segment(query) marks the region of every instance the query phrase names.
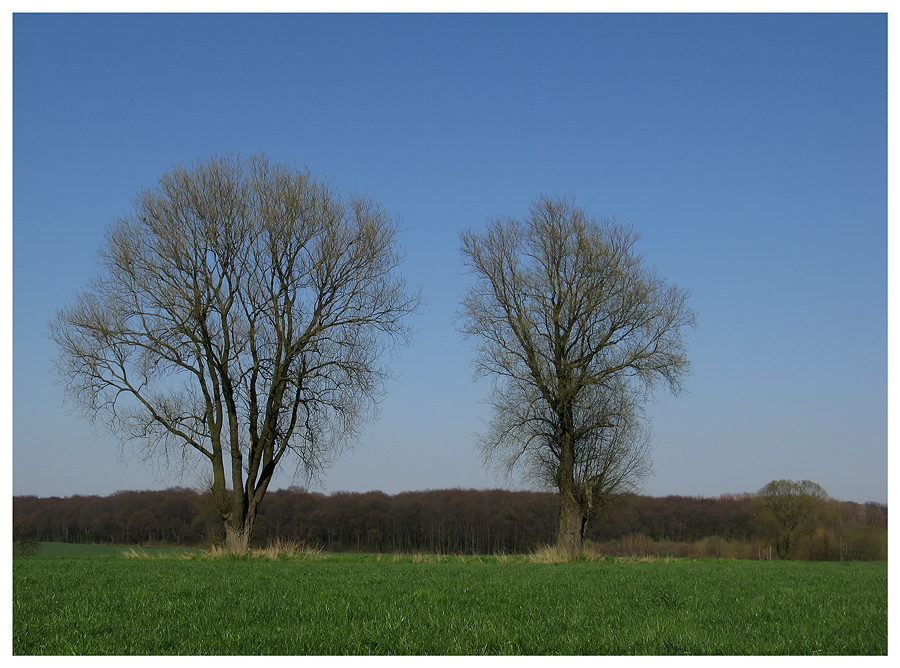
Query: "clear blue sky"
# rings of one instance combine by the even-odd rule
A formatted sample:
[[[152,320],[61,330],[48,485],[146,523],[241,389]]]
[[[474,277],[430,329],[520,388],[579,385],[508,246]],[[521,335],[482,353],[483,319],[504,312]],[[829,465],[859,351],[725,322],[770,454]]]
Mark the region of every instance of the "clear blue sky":
[[[395,366],[399,380],[388,385],[379,421],[368,426],[352,452],[325,474],[320,491],[518,487],[484,469],[472,437],[488,416],[486,382],[472,382],[471,347],[455,330],[454,313],[467,282],[458,250],[458,232],[500,216],[522,216],[541,193],[571,196],[593,216],[613,216],[640,232],[639,249],[666,279],[690,289],[700,324],[688,337],[693,370],[681,397],[662,396],[649,406],[657,446],[645,493],[707,496],[756,490],[773,479],[813,479],[837,499],[887,502],[888,405],[887,400],[887,15],[20,15],[13,17],[13,323],[13,493],[51,496],[196,485],[199,476],[174,477],[126,452],[121,462],[117,440],[72,412],[55,380],[47,322],[88,282],[105,228],[130,208],[132,197],[175,164],[223,154],[259,152],[326,178],[341,192],[368,193],[403,221],[407,279],[421,288],[428,303],[412,321],[420,333]]]

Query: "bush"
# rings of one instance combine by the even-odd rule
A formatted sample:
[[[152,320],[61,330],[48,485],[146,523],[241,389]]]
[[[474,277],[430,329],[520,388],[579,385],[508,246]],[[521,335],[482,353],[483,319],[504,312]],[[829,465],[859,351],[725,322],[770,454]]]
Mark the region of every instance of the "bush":
[[[40,550],[40,544],[37,533],[25,524],[18,524],[14,528],[13,556],[33,556]]]

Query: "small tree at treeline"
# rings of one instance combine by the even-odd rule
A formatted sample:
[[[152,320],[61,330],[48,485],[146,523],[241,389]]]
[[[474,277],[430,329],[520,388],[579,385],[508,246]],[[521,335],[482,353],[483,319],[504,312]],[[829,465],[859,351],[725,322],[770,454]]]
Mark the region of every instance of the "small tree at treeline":
[[[69,395],[93,418],[102,418],[117,434],[142,444],[147,455],[186,460],[195,455],[210,464],[210,490],[225,526],[227,547],[236,551],[247,550],[259,506],[277,469],[290,454],[303,475],[316,475],[338,454],[374,409],[388,371],[379,364],[390,346],[409,341],[403,317],[418,308],[419,295],[409,293],[397,270],[401,257],[396,240],[397,226],[373,200],[354,197],[345,199],[309,175],[259,157],[218,159],[174,169],[136,198],[134,211],[111,226],[99,255],[100,274],[50,325],[51,336],[59,346],[58,368]]]
[[[801,540],[810,536],[821,523],[827,510],[826,502],[828,498],[827,492],[818,484],[808,480],[797,481],[785,480],[775,480],[762,487],[757,494],[758,508],[757,517],[762,533],[773,541],[777,556],[782,559],[793,557]]]
[[[481,444],[487,460],[496,460],[509,471],[524,462],[530,473],[559,491],[560,507],[557,547],[570,552],[581,552],[587,519],[600,513],[612,495],[633,490],[649,472],[650,439],[641,403],[660,381],[676,394],[688,369],[682,330],[695,324],[696,315],[687,305],[687,292],[665,282],[633,251],[638,235],[614,222],[593,220],[569,201],[544,197],[535,202],[527,220],[499,219],[492,221],[482,235],[471,230],[461,235],[463,256],[475,280],[464,299],[462,333],[479,341],[475,361],[477,373],[495,377],[492,399],[494,418]]]

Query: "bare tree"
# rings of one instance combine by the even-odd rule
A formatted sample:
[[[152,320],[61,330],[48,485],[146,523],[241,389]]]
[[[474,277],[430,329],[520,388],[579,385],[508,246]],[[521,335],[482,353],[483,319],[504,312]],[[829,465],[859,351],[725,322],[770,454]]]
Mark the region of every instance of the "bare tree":
[[[641,403],[660,381],[677,394],[688,368],[682,331],[695,323],[695,313],[686,306],[687,291],[668,285],[633,252],[638,235],[612,222],[591,219],[570,201],[543,196],[532,207],[528,220],[499,219],[491,222],[483,234],[468,231],[461,235],[463,257],[475,280],[464,298],[461,332],[479,341],[475,361],[477,373],[495,377],[492,399],[494,418],[481,443],[487,461],[497,461],[510,472],[521,462],[531,473],[560,491],[559,547],[567,551],[581,551],[586,520],[602,511],[611,494],[632,490],[649,472],[650,439]]]
[[[260,503],[276,470],[288,454],[296,456],[298,473],[318,475],[358,432],[364,419],[373,414],[388,371],[380,362],[395,344],[408,342],[410,332],[402,319],[418,307],[419,299],[396,272],[401,259],[396,243],[397,226],[375,202],[357,197],[345,199],[309,175],[257,156],[248,160],[219,158],[176,169],[160,177],[158,185],[137,195],[133,212],[113,225],[99,254],[100,271],[87,290],[57,314],[49,329],[61,352],[57,364],[69,395],[94,418],[100,417],[116,432],[143,445],[147,457],[191,459],[194,454],[211,466],[211,492],[225,525],[227,546],[239,552],[247,549]]]

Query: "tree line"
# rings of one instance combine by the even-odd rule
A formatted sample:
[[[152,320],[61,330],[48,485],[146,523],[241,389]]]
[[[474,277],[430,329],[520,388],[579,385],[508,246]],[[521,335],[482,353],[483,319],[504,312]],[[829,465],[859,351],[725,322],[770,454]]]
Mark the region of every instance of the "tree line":
[[[332,552],[421,552],[451,554],[522,554],[555,542],[559,509],[559,495],[548,492],[456,489],[406,492],[390,496],[381,492],[320,494],[299,488],[271,490],[260,507],[252,543],[262,545],[274,540],[302,542]],[[789,542],[767,506],[764,492],[772,483],[757,494],[728,495],[712,498],[676,496],[654,497],[626,494],[613,497],[604,516],[589,523],[585,530],[586,548],[614,556],[700,556],[760,559],[883,560],[887,558],[887,505],[875,503],[862,504],[822,498],[813,513],[805,515]],[[181,487],[160,491],[123,491],[109,496],[13,497],[14,540],[137,545],[163,544],[201,547],[225,541],[224,529],[212,495]]]

